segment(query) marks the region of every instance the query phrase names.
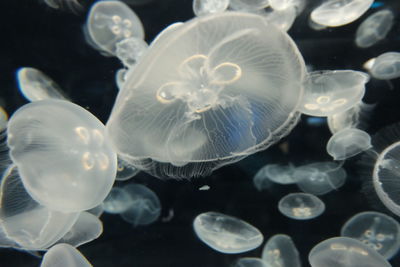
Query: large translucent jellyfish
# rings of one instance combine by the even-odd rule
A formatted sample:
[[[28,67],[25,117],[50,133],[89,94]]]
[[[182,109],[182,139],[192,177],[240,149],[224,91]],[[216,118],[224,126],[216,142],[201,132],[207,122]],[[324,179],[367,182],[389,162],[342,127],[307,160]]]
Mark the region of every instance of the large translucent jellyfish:
[[[321,25],[325,25],[331,27],[335,27],[345,25],[350,23],[356,20],[364,14],[370,7],[373,4],[374,0],[329,0],[324,2],[319,6],[311,12],[311,19],[315,22]]]
[[[193,223],[194,230],[199,239],[215,250],[220,252],[229,254],[240,253],[252,250],[260,246],[263,241],[263,235],[257,228],[237,218],[216,212],[208,212],[197,215]]]
[[[293,178],[293,173],[295,169],[295,167],[291,164],[286,165],[274,164],[267,164],[267,165],[260,169],[254,178],[254,183],[259,190],[262,190],[256,185],[260,185],[263,183],[262,179],[268,179],[276,183],[281,184],[292,184],[296,182]]]
[[[56,245],[49,249],[43,257],[42,263],[41,263],[40,267],[93,267],[88,261],[77,249],[72,246],[67,244],[62,243]]]
[[[94,44],[96,48],[112,55],[116,55],[117,43],[125,39],[133,37],[137,38],[144,39],[144,31],[142,23],[135,13],[131,10],[129,6],[120,1],[110,0],[103,1],[98,1],[91,7],[86,24],[86,37],[92,45]]]
[[[106,198],[103,202],[103,208],[105,212],[113,214],[119,214],[126,211],[130,206],[132,201],[130,194],[123,189],[124,188],[117,187],[113,187],[110,192]]]
[[[266,262],[268,267],[301,267],[300,255],[294,243],[290,237],[286,235],[282,234],[278,234],[271,237],[266,243],[263,249],[262,255],[262,259]]]
[[[321,195],[326,194],[341,187],[345,182],[347,175],[344,169],[341,166],[343,165],[333,162],[318,162],[298,167],[294,172],[293,175],[294,180],[297,182],[297,186],[304,192],[315,195]]]
[[[285,196],[279,201],[278,206],[279,211],[284,215],[292,219],[301,220],[306,220],[315,218],[321,215],[325,210],[325,204],[317,197],[311,194],[305,193],[292,193]]]
[[[21,94],[30,102],[48,99],[58,99],[65,100],[67,99],[58,85],[50,78],[38,69],[27,67],[22,67],[17,72],[17,78]]]
[[[356,36],[355,41],[357,46],[362,48],[366,48],[371,46],[375,44],[386,37],[386,36],[393,26],[394,16],[392,11],[385,9],[386,10],[381,10],[369,16],[366,20],[361,23],[356,32]]]
[[[370,73],[373,78],[384,80],[388,80],[398,78],[400,77],[400,53],[398,52],[386,52],[375,59],[370,70]]]
[[[129,72],[123,89],[119,93],[107,126],[111,140],[119,156],[128,163],[159,177],[171,177],[186,178],[205,175],[222,166],[239,160],[253,153],[267,148],[289,132],[297,122],[298,118],[297,106],[302,94],[302,81],[304,77],[305,65],[293,41],[284,33],[265,21],[261,16],[247,13],[225,12],[224,13],[195,18],[160,35],[134,69]]]
[[[230,0],[229,7],[234,10],[241,11],[255,11],[263,9],[269,6],[269,1],[271,0]]]
[[[121,213],[121,217],[126,221],[136,226],[141,225],[147,225],[152,223],[158,219],[161,213],[161,205],[159,199],[155,193],[144,185],[136,184],[130,184],[123,187],[123,190],[129,195],[130,199],[130,205],[126,210]]]
[[[87,210],[100,204],[110,191],[116,175],[117,162],[116,155],[111,148],[104,126],[99,120],[86,110],[79,106],[69,102],[60,100],[44,100],[30,103],[17,110],[9,120],[7,131],[11,160],[16,164],[24,186],[33,199],[51,209],[66,212],[73,212]]]
[[[397,221],[385,214],[377,212],[370,211],[368,212],[362,212],[355,215],[348,220],[343,226],[341,230],[341,236],[344,236],[356,239],[378,252],[384,257],[389,260],[397,253],[400,247],[400,225]]]
[[[266,262],[259,258],[251,257],[243,257],[245,258],[241,258],[235,262],[232,266],[233,267],[272,267],[266,263]]]
[[[371,139],[368,133],[358,129],[353,128],[344,129],[339,131],[332,136],[329,140],[326,147],[328,153],[336,160],[344,160],[348,158],[352,157],[362,152],[371,148]]]
[[[310,73],[304,83],[305,90],[303,98],[299,109],[302,113],[313,116],[327,116],[347,110],[359,103],[364,95],[365,91],[365,85],[369,80],[369,75],[362,72],[347,70],[339,70],[337,71],[318,71]]]
[[[310,252],[308,258],[312,267],[353,267],[357,266],[368,267],[391,267],[391,265],[378,253],[373,249],[354,239],[346,237],[335,237],[323,241],[315,246]]]
[[[193,0],[193,11],[196,16],[202,16],[217,13],[224,12],[228,7],[230,0]]]

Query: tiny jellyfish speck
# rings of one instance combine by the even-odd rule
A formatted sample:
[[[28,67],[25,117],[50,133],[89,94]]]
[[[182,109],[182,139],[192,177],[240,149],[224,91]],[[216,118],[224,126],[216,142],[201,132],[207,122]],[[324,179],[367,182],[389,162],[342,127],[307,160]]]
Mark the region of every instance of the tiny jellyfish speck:
[[[299,220],[307,220],[315,218],[321,215],[325,210],[325,204],[317,197],[311,194],[305,193],[292,193],[285,196],[279,201],[278,206],[279,211],[284,215],[292,219]]]
[[[368,133],[358,129],[353,128],[344,129],[339,131],[332,136],[329,140],[326,147],[328,154],[332,156],[336,160],[344,160],[348,158],[352,157],[362,152],[371,148],[371,139]]]
[[[54,246],[45,253],[42,260],[40,267],[56,267],[54,266],[61,267],[93,267],[89,262],[77,249],[70,245],[61,243]]]
[[[263,249],[262,255],[262,259],[266,262],[268,267],[301,267],[300,255],[291,237],[283,234],[277,234],[268,239]]]
[[[386,80],[395,79],[400,77],[400,53],[398,52],[387,52],[383,54],[382,54],[375,59],[369,72],[373,78],[377,79]]]

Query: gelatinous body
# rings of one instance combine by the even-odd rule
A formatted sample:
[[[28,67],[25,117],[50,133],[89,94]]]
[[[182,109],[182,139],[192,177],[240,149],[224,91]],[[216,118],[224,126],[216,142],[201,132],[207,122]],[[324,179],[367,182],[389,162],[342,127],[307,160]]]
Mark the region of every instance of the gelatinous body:
[[[139,173],[140,171],[140,170],[128,164],[119,158],[118,157],[118,162],[116,178],[117,181],[125,181],[133,177]]]
[[[341,230],[341,236],[344,236],[356,239],[378,252],[387,259],[392,258],[398,251],[400,247],[400,224],[395,220],[387,215],[377,212],[370,211],[359,213],[350,218],[343,226]]]
[[[290,237],[286,235],[282,234],[278,234],[271,237],[266,243],[263,249],[262,255],[262,259],[266,262],[268,267],[301,267],[301,263],[299,253],[295,245]]]
[[[279,211],[284,215],[290,218],[298,220],[306,220],[315,218],[322,214],[325,210],[325,204],[317,197],[313,195],[306,193],[291,193],[282,198],[279,202],[278,207]]]
[[[305,0],[269,0],[270,5],[272,9],[277,10],[285,10],[290,8],[294,8],[298,11],[296,11],[297,14],[301,12],[303,9],[305,5]]]
[[[237,218],[220,213],[214,212],[208,212],[198,215],[194,220],[193,225],[195,232],[199,239],[212,248],[220,252],[229,254],[246,252],[254,249],[261,245],[263,241],[263,236],[261,232],[253,226]]]
[[[296,182],[293,178],[293,173],[295,169],[295,168],[292,164],[286,165],[272,164],[268,164],[259,170],[254,179],[254,182],[256,186],[260,191],[262,188],[261,184],[263,184],[262,180],[267,179],[279,184],[292,184]],[[260,189],[257,185],[261,185]]]
[[[288,31],[290,29],[294,22],[296,18],[297,12],[296,8],[292,6],[289,7],[281,10],[271,10],[266,12],[263,15],[267,21],[268,22],[274,25],[284,31]]]
[[[304,74],[304,63],[293,42],[286,34],[265,22],[261,16],[246,13],[224,12],[224,13],[196,18],[160,35],[134,69],[129,72],[124,87],[120,92],[107,125],[108,132],[119,156],[125,161],[158,177],[172,177],[187,178],[209,174],[214,169],[235,161],[266,148],[288,133],[296,123],[299,115],[296,111],[302,92],[301,84]],[[200,33],[213,38],[198,38]]]
[[[116,55],[122,62],[127,68],[133,67],[138,61],[144,55],[148,48],[148,46],[146,42],[142,39],[133,37],[129,37],[131,38],[124,39],[120,41],[116,44]]]
[[[54,266],[61,267],[93,267],[87,260],[77,249],[72,246],[67,244],[62,243],[56,245],[49,249],[43,257],[42,263],[41,263],[40,267],[56,267]]]
[[[376,58],[371,68],[370,73],[373,78],[385,80],[393,79],[398,78],[400,77],[400,53],[398,52],[386,52]]]
[[[267,263],[262,260],[263,259],[252,257],[243,257],[245,258],[241,258],[235,262],[232,266],[235,267],[270,267]]]
[[[193,0],[193,10],[195,15],[198,16],[202,16],[210,14],[219,13],[225,11],[228,7],[230,1],[228,0]]]
[[[269,6],[269,0],[230,0],[229,7],[235,10],[240,11],[253,11],[260,10],[264,8]]]
[[[326,147],[328,153],[336,160],[344,160],[360,153],[371,148],[371,139],[368,133],[358,129],[353,128],[344,129],[339,131],[332,136],[329,140]]]
[[[119,214],[126,211],[130,206],[132,201],[130,194],[127,193],[123,188],[117,187],[113,187],[110,192],[106,198],[103,202],[103,208],[105,212],[115,214]]]

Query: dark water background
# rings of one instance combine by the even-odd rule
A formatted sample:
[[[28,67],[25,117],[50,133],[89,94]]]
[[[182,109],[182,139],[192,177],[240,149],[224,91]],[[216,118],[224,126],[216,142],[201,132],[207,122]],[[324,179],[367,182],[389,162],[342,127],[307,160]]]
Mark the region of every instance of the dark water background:
[[[347,161],[344,166],[348,174],[348,180],[341,189],[320,197],[326,203],[326,212],[315,220],[297,221],[285,217],[277,211],[277,202],[287,193],[300,191],[294,186],[273,186],[270,190],[258,192],[252,184],[252,178],[259,168],[268,163],[293,163],[297,165],[331,159],[324,148],[331,134],[326,124],[312,125],[308,123],[308,116],[303,116],[301,122],[288,137],[266,151],[251,156],[235,164],[221,168],[211,176],[191,181],[162,181],[142,173],[131,181],[144,184],[156,192],[162,203],[162,217],[167,216],[170,210],[174,211],[174,218],[168,222],[158,221],[152,225],[135,228],[122,220],[119,216],[104,214],[101,218],[104,224],[104,232],[99,239],[78,248],[95,267],[112,266],[130,266],[211,267],[228,266],[240,257],[261,257],[262,246],[255,250],[237,255],[227,255],[214,251],[197,239],[192,228],[193,218],[200,213],[212,210],[238,217],[257,227],[267,239],[275,234],[284,233],[292,237],[302,257],[303,266],[308,266],[307,255],[312,247],[323,240],[340,235],[340,228],[347,219],[358,212],[372,210],[386,212],[373,196],[373,190],[369,190],[370,172],[361,169],[360,156]],[[0,102],[11,115],[15,109],[28,102],[19,94],[14,72],[23,65],[38,68],[55,80],[74,102],[86,108],[106,123],[118,90],[114,81],[115,72],[122,66],[117,59],[104,57],[85,43],[82,30],[88,8],[93,1],[85,1],[85,11],[78,15],[50,8],[38,0],[2,0],[0,4]],[[307,63],[317,70],[330,69],[349,69],[360,70],[367,59],[388,51],[400,51],[400,0],[380,1],[397,15],[395,26],[386,39],[371,48],[365,49],[357,48],[354,43],[354,34],[360,22],[378,9],[371,9],[360,19],[349,25],[318,32],[309,28],[307,23],[308,15],[320,1],[310,1],[304,12],[296,21],[289,33],[298,45]],[[372,79],[368,84],[364,100],[369,103],[378,103],[370,118],[368,133],[373,134],[383,127],[400,121],[400,79],[389,82]],[[145,25],[146,41],[150,42],[162,29],[174,22],[187,20],[193,17],[192,0],[154,0],[145,6],[131,6]],[[0,267],[40,266],[40,260],[26,253],[9,249],[0,249]],[[400,255],[390,261],[395,266],[400,266]],[[282,144],[288,145],[290,151],[286,154],[280,148]],[[197,190],[206,184],[212,187],[207,191]]]

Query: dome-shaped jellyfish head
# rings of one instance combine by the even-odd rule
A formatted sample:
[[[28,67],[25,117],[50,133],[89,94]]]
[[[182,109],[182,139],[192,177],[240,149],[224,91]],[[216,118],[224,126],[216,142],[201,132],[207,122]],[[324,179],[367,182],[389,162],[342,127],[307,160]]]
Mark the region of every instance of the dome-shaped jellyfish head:
[[[8,136],[8,144],[12,160],[17,166],[24,186],[33,199],[45,206],[53,210],[68,212],[87,210],[96,206],[102,202],[110,191],[116,175],[117,160],[106,135],[105,127],[99,120],[86,110],[72,103],[61,100],[44,100],[28,104],[17,110],[9,120],[7,132]]]
[[[119,94],[107,126],[108,133],[119,156],[125,161],[158,177],[170,177],[185,178],[207,175],[214,169],[237,160],[268,147],[290,131],[298,120],[297,106],[302,94],[302,81],[305,71],[305,64],[296,46],[289,36],[264,20],[261,16],[244,13],[229,12],[196,18],[159,36],[136,67],[127,74],[127,80]]]

